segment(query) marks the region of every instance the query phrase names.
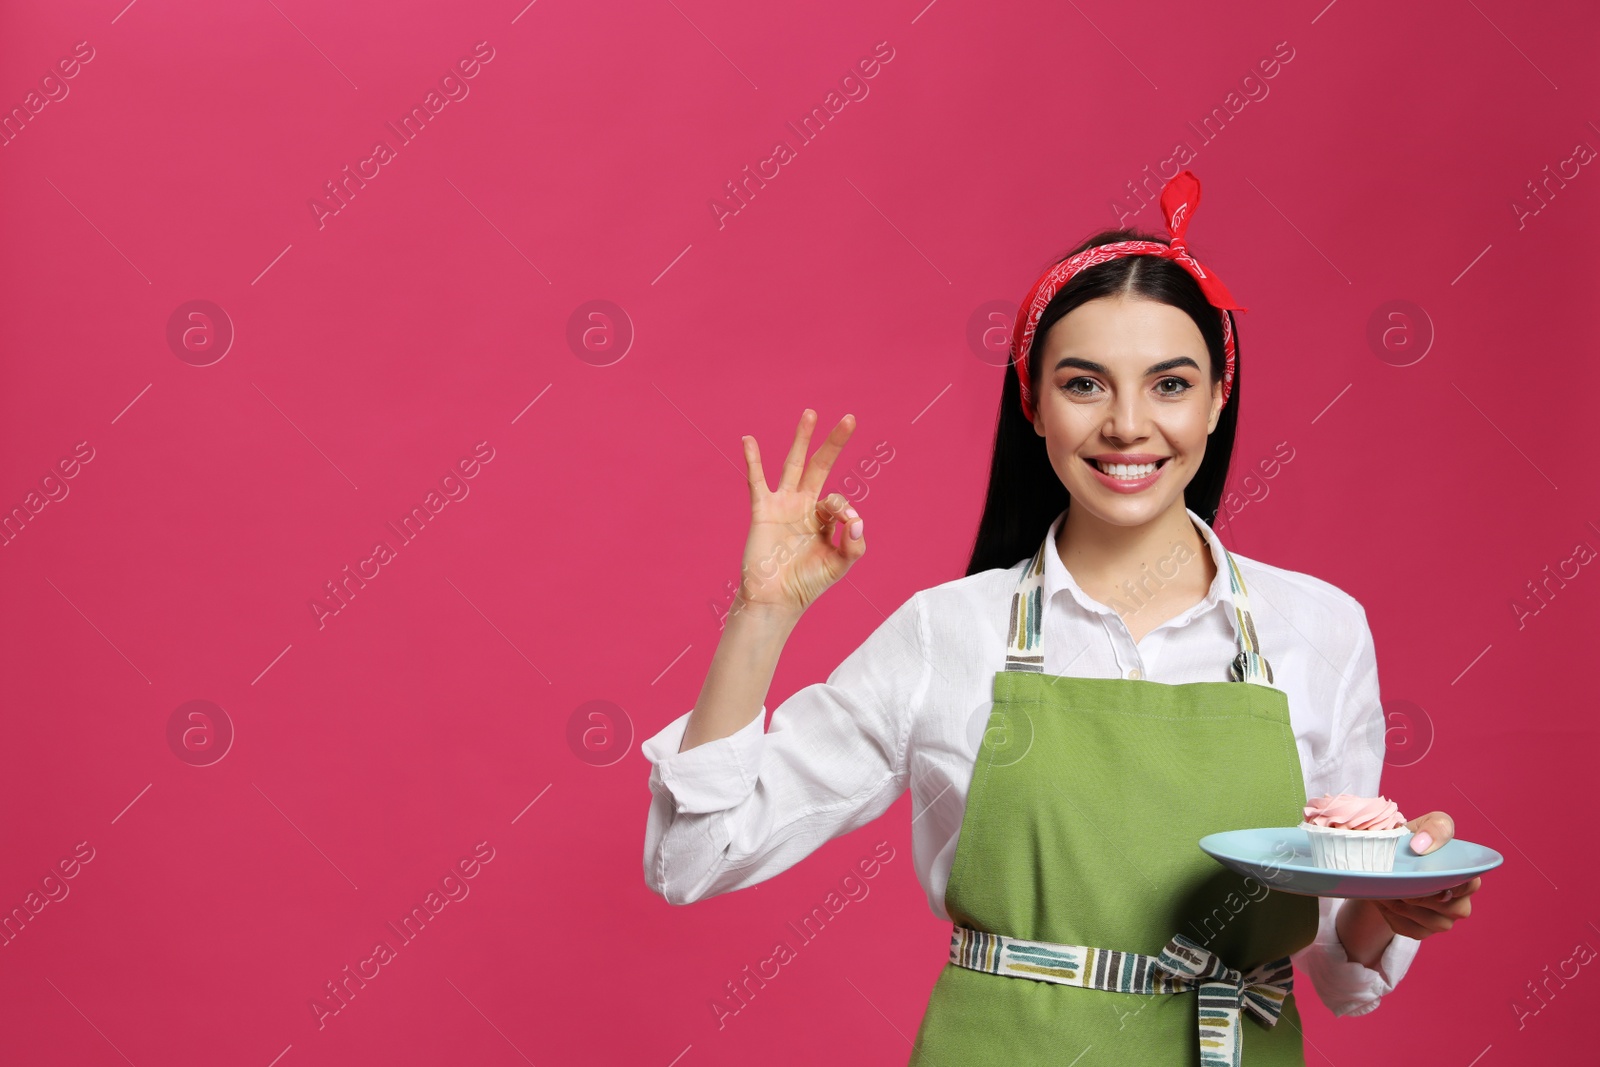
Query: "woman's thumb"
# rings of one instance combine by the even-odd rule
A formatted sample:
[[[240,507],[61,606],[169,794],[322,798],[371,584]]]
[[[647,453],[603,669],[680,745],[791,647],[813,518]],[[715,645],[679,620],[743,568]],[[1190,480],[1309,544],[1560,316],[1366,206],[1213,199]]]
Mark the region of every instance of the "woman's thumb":
[[[823,530],[830,545],[835,545],[835,531],[838,531],[836,548],[846,559],[851,560],[858,557],[864,549],[864,521],[846,497],[838,493],[833,493],[818,502],[818,512],[823,524]]]
[[[1453,820],[1446,812],[1434,811],[1408,821],[1406,825],[1414,834],[1410,844],[1413,853],[1420,855],[1435,851],[1453,838],[1454,829]]]

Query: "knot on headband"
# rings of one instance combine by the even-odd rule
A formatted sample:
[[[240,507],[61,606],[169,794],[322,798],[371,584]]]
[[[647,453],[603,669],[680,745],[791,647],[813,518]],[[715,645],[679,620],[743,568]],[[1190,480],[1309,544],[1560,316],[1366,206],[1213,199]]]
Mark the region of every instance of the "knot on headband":
[[[1196,260],[1187,250],[1185,234],[1201,197],[1199,180],[1190,170],[1183,170],[1167,182],[1159,199],[1169,235],[1169,243],[1139,240],[1120,241],[1091,247],[1052,266],[1034,284],[1022,303],[1014,325],[1012,361],[1020,382],[1023,411],[1031,423],[1034,417],[1028,356],[1042,312],[1064,285],[1080,272],[1105,262],[1130,255],[1153,255],[1173,261],[1195,278],[1208,302],[1220,312],[1226,358],[1221,392],[1224,405],[1230,395],[1236,364],[1236,349],[1229,310],[1244,312],[1248,309],[1238,305],[1220,279]]]

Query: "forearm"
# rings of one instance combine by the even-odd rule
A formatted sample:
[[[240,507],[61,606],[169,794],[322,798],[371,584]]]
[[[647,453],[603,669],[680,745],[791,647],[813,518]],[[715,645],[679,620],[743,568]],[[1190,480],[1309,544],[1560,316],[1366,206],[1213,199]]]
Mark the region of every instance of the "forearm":
[[[1359,899],[1347,899],[1336,918],[1336,932],[1348,958],[1352,961],[1374,969],[1392,940],[1395,933],[1382,916],[1376,904],[1369,900]]]
[[[764,705],[781,652],[800,615],[741,603],[736,597],[678,749],[685,752],[704,743],[729,736],[750,723]]]

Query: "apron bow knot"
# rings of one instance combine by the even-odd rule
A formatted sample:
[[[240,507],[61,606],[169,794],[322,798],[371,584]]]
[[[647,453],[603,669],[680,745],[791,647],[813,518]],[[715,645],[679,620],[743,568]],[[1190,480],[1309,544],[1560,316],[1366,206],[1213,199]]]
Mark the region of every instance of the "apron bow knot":
[[[1242,1053],[1241,1010],[1249,1010],[1268,1028],[1274,1027],[1281,1015],[1285,999],[1293,987],[1292,961],[1287,957],[1264,963],[1245,972],[1226,966],[1218,956],[1181,934],[1174,936],[1156,958],[1158,968],[1187,985],[1198,987],[1199,1039],[1202,1067],[1239,1067]]]

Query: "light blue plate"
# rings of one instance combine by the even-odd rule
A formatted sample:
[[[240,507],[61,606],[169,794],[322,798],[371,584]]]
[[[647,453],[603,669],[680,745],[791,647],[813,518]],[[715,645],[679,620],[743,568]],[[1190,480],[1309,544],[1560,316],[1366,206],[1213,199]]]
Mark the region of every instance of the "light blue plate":
[[[1489,847],[1454,838],[1425,857],[1411,853],[1409,836],[1399,841],[1392,872],[1367,872],[1334,870],[1314,866],[1307,832],[1297,827],[1272,827],[1229,831],[1207,835],[1198,842],[1200,848],[1230,870],[1247,877],[1253,877],[1271,889],[1298,895],[1377,899],[1393,899],[1425,896],[1458,885],[1501,864],[1504,856]]]

